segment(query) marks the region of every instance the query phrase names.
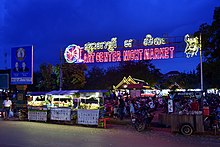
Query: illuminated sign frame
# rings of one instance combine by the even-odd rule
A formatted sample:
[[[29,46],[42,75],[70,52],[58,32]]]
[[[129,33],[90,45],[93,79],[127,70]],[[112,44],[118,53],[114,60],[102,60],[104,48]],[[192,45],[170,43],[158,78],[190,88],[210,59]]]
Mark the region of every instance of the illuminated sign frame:
[[[160,38],[158,37],[154,38],[149,34],[147,34],[143,41],[142,47],[136,48],[134,46],[134,39],[132,39],[124,40],[124,48],[122,49],[116,47],[118,47],[117,42],[117,38],[115,37],[110,40],[110,41],[86,43],[84,46],[84,48],[76,45],[75,44],[69,45],[66,49],[64,53],[64,57],[68,63],[97,63],[110,62],[131,61],[147,60],[164,59],[174,58],[174,53],[175,47],[173,46],[165,46],[166,44],[165,38]]]
[[[198,37],[190,37],[189,34],[186,34],[184,38],[184,40],[186,43],[186,47],[184,53],[185,53],[187,58],[194,57],[192,56],[197,55],[197,53],[200,47],[198,39]]]

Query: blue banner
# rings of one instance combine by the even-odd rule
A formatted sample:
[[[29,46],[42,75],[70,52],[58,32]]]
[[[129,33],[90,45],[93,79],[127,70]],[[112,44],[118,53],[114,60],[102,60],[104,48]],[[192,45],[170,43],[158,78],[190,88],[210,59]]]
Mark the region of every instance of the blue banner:
[[[26,46],[22,47],[15,47],[11,49],[11,84],[18,85],[22,85],[33,84],[33,46]]]

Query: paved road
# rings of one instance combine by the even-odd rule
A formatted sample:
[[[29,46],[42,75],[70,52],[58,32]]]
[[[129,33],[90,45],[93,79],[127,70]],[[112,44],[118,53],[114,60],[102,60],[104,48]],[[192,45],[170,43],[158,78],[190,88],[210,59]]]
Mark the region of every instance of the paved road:
[[[92,127],[76,126],[66,125],[52,124],[37,122],[13,121],[0,121],[0,147],[39,147],[103,147],[107,147],[111,146],[116,147],[143,147],[141,146],[154,147],[197,147],[195,146],[202,147],[220,147],[220,136],[200,136],[202,135],[185,136],[170,133],[168,129],[153,128],[142,133],[136,132],[133,128],[128,125],[113,125],[108,129],[104,129]]]

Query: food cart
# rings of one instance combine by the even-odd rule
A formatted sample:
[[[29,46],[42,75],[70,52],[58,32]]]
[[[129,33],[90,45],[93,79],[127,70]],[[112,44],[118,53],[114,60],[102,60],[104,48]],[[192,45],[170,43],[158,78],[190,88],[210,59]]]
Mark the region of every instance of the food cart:
[[[184,135],[190,135],[194,132],[201,133],[205,132],[204,131],[203,116],[199,110],[196,114],[185,114],[181,115],[177,114],[171,114],[171,132],[180,132]]]
[[[74,99],[76,99],[76,93],[78,93],[78,90],[63,90],[58,91],[52,91],[46,94],[50,98],[48,98],[50,101],[50,105],[48,107],[50,111],[50,120],[53,121],[71,121],[72,111],[74,111],[74,106],[73,108],[74,103]]]
[[[54,90],[54,91],[42,93],[37,95],[29,94],[28,99],[28,120],[41,121],[60,122],[77,124],[90,125],[98,125],[98,120],[100,117],[100,105],[103,104],[104,99],[103,94],[103,93],[107,91],[93,90]]]
[[[171,127],[171,132],[179,132],[183,134],[184,135],[190,135],[195,132],[198,133],[203,133],[204,131],[204,126],[203,115],[202,111],[198,110],[199,111],[191,111],[190,108],[187,108],[190,103],[192,103],[192,99],[200,100],[201,102],[202,92],[172,92],[174,93],[170,94],[170,99],[168,99],[168,105],[167,109],[168,113],[165,113],[159,114],[158,119],[159,117],[159,123]],[[179,105],[180,101],[185,103],[180,104]],[[180,107],[182,108],[177,108]]]
[[[50,120],[55,121],[76,121],[77,124],[94,125],[96,125],[98,121],[100,104],[103,100],[103,91],[91,90],[63,90],[61,91],[52,91],[48,93],[47,94],[49,101],[51,102],[49,107],[50,113]]]
[[[47,99],[46,92],[30,92],[32,93],[27,93],[27,99],[28,103],[27,101],[28,107],[28,120],[31,121],[42,121],[46,122],[47,120],[47,104],[49,104],[49,101]]]
[[[88,97],[80,97],[80,102],[79,109],[77,111],[77,122],[78,124],[89,125],[98,125],[98,121],[100,114],[100,110],[99,112],[100,106],[100,99],[102,99],[101,97],[97,97],[94,95],[92,95]]]

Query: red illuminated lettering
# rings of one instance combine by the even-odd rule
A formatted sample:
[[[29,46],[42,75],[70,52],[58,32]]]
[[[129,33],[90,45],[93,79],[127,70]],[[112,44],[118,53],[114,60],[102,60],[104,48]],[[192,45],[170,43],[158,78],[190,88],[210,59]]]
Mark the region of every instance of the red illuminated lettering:
[[[160,48],[160,59],[164,59],[164,56],[165,48]]]
[[[95,56],[96,58],[96,62],[100,62],[100,58],[99,53],[98,51]]]
[[[123,61],[128,61],[128,51],[123,51]]]
[[[164,59],[173,58],[174,54],[174,51],[175,47],[164,47],[160,48],[142,49],[124,50],[123,52],[119,51],[107,52],[99,52],[88,54],[89,53],[84,53],[84,63],[105,62],[120,62],[122,59],[123,56],[123,61],[145,60],[162,59]]]
[[[150,49],[150,60],[154,59],[154,49]]]
[[[138,49],[139,53],[139,60],[142,60],[142,57],[143,49]]]
[[[108,60],[109,58],[109,52],[104,52],[104,62],[112,62]]]
[[[99,52],[97,52],[96,55],[96,62],[99,62]]]
[[[117,55],[115,51],[113,52],[112,53],[112,62],[116,62],[117,60]]]
[[[121,61],[121,52],[119,51],[117,51],[117,61]]]
[[[160,57],[160,52],[159,48],[155,48],[154,51],[154,59],[159,59]]]
[[[94,58],[95,54],[93,53],[89,54],[85,53],[84,55],[84,59],[83,59],[85,63],[94,63]]]
[[[96,56],[96,62],[108,62],[108,59],[107,61],[108,58],[106,59],[105,55],[103,54],[107,52],[97,52],[95,56]]]
[[[129,61],[138,60],[142,60],[142,57],[143,49],[137,49],[135,50],[131,50],[123,51],[123,61]]]
[[[120,62],[121,60],[121,51],[116,51],[112,52],[98,52],[95,54],[96,60],[96,62],[118,62],[116,61]]]
[[[150,56],[149,58],[150,53],[149,55],[150,50],[149,49],[145,49],[144,52],[144,60],[149,60]]]
[[[100,62],[103,62],[103,52],[100,52],[99,54]]]
[[[164,57],[166,59],[170,58],[169,57],[169,49],[170,51],[169,47],[165,47],[165,51],[164,54],[165,52]]]
[[[173,55],[174,47],[170,47],[170,58],[173,58]]]

